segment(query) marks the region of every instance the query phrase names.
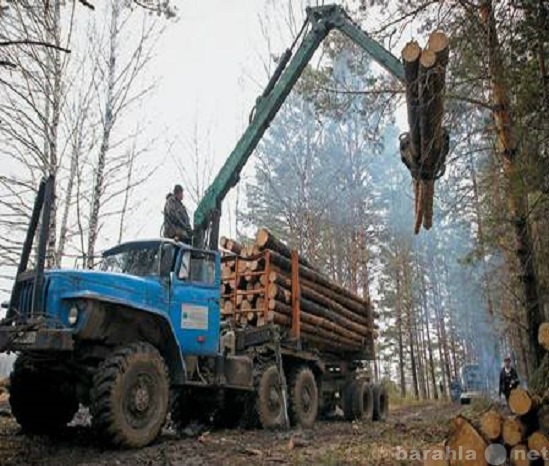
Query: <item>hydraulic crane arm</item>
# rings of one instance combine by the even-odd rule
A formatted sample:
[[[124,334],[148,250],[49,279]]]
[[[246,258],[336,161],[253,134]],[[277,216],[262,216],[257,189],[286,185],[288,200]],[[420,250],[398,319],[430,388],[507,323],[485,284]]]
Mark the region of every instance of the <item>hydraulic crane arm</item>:
[[[206,241],[210,249],[217,249],[219,237],[219,224],[221,212],[221,203],[230,189],[238,183],[241,171],[266,130],[312,57],[316,50],[332,29],[338,29],[367,52],[375,61],[400,80],[404,81],[404,69],[399,60],[387,50],[364,32],[355,24],[342,7],[335,5],[309,7],[306,11],[307,17],[304,26],[310,25],[310,29],[293,55],[290,49],[286,50],[262,95],[257,99],[254,112],[249,125],[199,203],[194,216],[194,243],[196,247],[206,247]]]

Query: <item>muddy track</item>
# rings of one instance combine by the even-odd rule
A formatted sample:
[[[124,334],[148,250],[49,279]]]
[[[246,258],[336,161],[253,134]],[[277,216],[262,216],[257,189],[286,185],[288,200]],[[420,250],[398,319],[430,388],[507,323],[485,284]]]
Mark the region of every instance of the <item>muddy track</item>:
[[[18,426],[5,408],[0,409],[0,465],[171,465],[211,465],[326,464],[349,464],[377,466],[399,464],[420,464],[413,461],[395,461],[395,447],[423,449],[443,439],[447,432],[448,421],[457,411],[456,407],[448,404],[432,403],[421,406],[393,409],[387,421],[374,423],[318,422],[313,429],[307,431],[271,432],[259,430],[221,430],[202,433],[193,437],[181,438],[166,429],[155,444],[139,450],[114,450],[106,448],[93,434],[85,414],[79,413],[69,428],[51,437],[34,436],[30,437],[22,435]]]

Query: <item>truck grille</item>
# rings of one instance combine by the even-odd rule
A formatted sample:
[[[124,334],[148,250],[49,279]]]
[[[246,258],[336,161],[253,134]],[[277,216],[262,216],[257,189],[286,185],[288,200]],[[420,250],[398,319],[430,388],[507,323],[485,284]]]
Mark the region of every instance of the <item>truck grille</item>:
[[[30,317],[32,310],[32,296],[34,285],[34,276],[20,281],[17,284],[17,289],[14,306],[18,313],[22,316]]]

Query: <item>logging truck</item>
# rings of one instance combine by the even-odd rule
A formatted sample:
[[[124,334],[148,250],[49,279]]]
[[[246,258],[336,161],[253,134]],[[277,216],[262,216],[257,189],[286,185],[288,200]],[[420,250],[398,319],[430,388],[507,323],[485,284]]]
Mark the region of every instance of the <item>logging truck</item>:
[[[169,413],[173,424],[181,428],[193,420],[222,425],[249,424],[275,429],[293,424],[308,427],[340,406],[346,419],[383,419],[389,402],[384,388],[372,383],[367,361],[372,360],[375,332],[374,315],[369,302],[330,281],[303,258],[265,230],[258,232],[255,251],[246,254],[236,246],[222,258],[218,250],[221,201],[236,182],[244,165],[320,43],[332,29],[337,29],[367,51],[374,60],[400,80],[405,78],[400,61],[355,25],[339,5],[308,8],[305,23],[291,50],[286,50],[262,95],[257,100],[248,127],[195,210],[192,246],[166,238],[125,242],[105,251],[97,270],[44,270],[55,181],[51,176],[40,183],[6,315],[0,323],[0,350],[19,353],[11,375],[10,402],[14,417],[26,432],[53,432],[69,422],[81,404],[89,407],[94,428],[111,444],[137,448],[155,440]],[[28,266],[35,236],[39,240],[33,269]]]

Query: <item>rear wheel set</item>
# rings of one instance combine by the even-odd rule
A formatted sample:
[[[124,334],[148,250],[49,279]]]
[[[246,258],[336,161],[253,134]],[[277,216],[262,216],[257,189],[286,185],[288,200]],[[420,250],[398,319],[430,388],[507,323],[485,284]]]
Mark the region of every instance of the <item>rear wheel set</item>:
[[[344,415],[345,419],[350,421],[359,420],[366,420],[381,421],[385,420],[388,410],[388,404],[389,400],[386,388],[382,385],[372,385],[364,380],[357,379],[348,383],[343,390],[342,398]]]

